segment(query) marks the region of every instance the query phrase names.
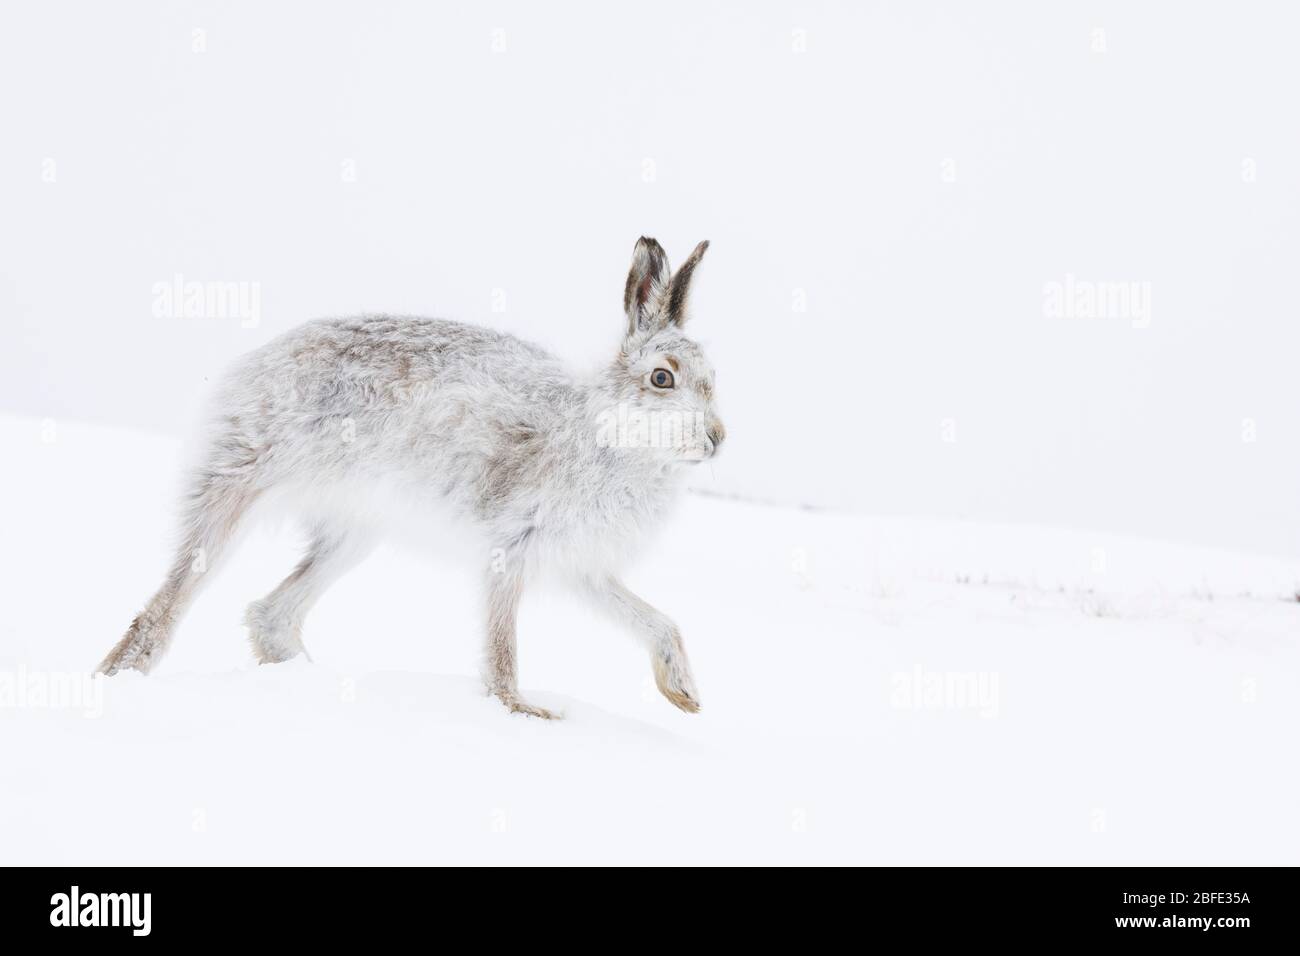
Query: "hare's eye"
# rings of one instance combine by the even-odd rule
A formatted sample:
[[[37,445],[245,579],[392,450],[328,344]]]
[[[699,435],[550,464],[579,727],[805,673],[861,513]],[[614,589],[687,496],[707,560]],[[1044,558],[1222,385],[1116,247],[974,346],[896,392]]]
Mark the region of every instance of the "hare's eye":
[[[653,371],[650,378],[651,384],[657,388],[664,389],[672,388],[674,384],[674,378],[672,373],[665,369],[660,368]]]

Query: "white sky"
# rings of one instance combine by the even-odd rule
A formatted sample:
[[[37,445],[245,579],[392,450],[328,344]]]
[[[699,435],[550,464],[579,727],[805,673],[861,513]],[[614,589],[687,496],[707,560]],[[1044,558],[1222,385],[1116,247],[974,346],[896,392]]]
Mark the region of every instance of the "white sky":
[[[1057,524],[1300,554],[1300,382],[1290,368],[1300,351],[1294,276],[1300,257],[1300,63],[1292,50],[1300,15],[1285,4],[761,4],[549,5],[142,3],[126,7],[88,3],[6,5],[0,29],[0,410],[184,432],[210,380],[233,356],[310,317],[367,310],[419,312],[495,324],[591,364],[616,345],[626,264],[637,235],[657,235],[677,262],[702,237],[714,242],[697,276],[694,331],[712,347],[730,439],[727,455],[700,479],[718,490],[864,510]],[[179,273],[189,280],[259,282],[261,324],[154,317],[153,286]],[[1045,315],[1043,286],[1083,280],[1149,283],[1150,322]]]

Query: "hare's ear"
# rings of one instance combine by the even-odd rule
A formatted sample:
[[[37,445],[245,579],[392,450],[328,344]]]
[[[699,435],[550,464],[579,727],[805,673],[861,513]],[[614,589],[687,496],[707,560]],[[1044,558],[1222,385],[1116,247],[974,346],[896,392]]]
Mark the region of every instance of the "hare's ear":
[[[671,272],[666,255],[658,242],[651,238],[641,237],[636,244],[630,269],[625,286],[624,307],[628,322],[627,334],[631,335],[648,330],[661,323],[662,300],[668,288]]]
[[[706,240],[699,243],[673,276],[670,281],[664,305],[664,316],[667,322],[679,326],[683,325],[686,319],[689,290],[694,271],[709,246],[709,242]]]

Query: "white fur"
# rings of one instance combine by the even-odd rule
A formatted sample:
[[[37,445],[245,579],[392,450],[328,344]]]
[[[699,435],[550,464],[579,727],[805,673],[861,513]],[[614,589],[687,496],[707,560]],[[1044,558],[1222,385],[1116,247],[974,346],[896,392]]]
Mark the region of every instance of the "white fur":
[[[162,587],[100,667],[108,675],[128,666],[147,672],[165,650],[178,620],[208,573],[218,564],[250,509],[277,504],[305,517],[313,543],[296,570],[270,595],[250,605],[246,619],[255,652],[264,663],[285,660],[305,650],[301,637],[304,616],[326,587],[364,557],[383,534],[401,533],[441,542],[456,541],[484,570],[488,630],[487,687],[514,711],[553,717],[519,698],[515,662],[515,619],[521,590],[545,571],[578,581],[606,610],[637,632],[650,653],[658,686],[673,703],[690,712],[700,706],[679,633],[673,622],[628,591],[618,580],[619,569],[646,534],[660,524],[678,489],[681,468],[714,455],[725,434],[713,403],[713,372],[697,344],[682,334],[689,281],[707,245],[703,242],[674,275],[658,243],[644,238],[637,243],[627,285],[624,340],[616,358],[595,376],[576,377],[542,349],[508,335],[444,320],[383,316],[308,322],[241,359],[218,388],[202,458],[190,485],[178,553]],[[671,443],[611,443],[608,422],[620,411],[641,418],[702,423],[703,427],[664,431]],[[656,370],[671,371],[672,388],[655,385]]]

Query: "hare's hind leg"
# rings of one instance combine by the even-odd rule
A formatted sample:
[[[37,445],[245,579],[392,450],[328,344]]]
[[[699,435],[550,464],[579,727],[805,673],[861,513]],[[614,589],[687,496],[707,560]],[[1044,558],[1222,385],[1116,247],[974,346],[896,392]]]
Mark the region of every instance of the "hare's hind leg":
[[[700,708],[700,696],[695,685],[679,629],[672,620],[629,590],[617,578],[610,576],[590,582],[591,590],[599,605],[624,624],[631,627],[640,641],[650,653],[655,682],[661,693],[678,708],[688,713],[697,713]]]
[[[546,719],[555,719],[561,715],[530,704],[519,695],[517,672],[516,626],[519,601],[522,593],[523,577],[521,569],[508,560],[501,569],[488,572],[487,589],[487,637],[485,682],[489,693],[497,698],[513,713],[521,713]]]
[[[249,628],[249,637],[254,653],[261,663],[275,663],[288,660],[300,653],[308,654],[301,638],[303,622],[312,605],[328,587],[372,552],[376,541],[368,532],[324,524],[316,529],[308,552],[284,581],[268,596],[249,605],[244,621]]]
[[[256,497],[257,491],[245,478],[207,472],[198,478],[188,500],[181,544],[162,586],[132,623],[125,635],[99,665],[98,671],[108,676],[130,667],[146,674],[166,651],[180,617],[223,554],[241,518]]]

